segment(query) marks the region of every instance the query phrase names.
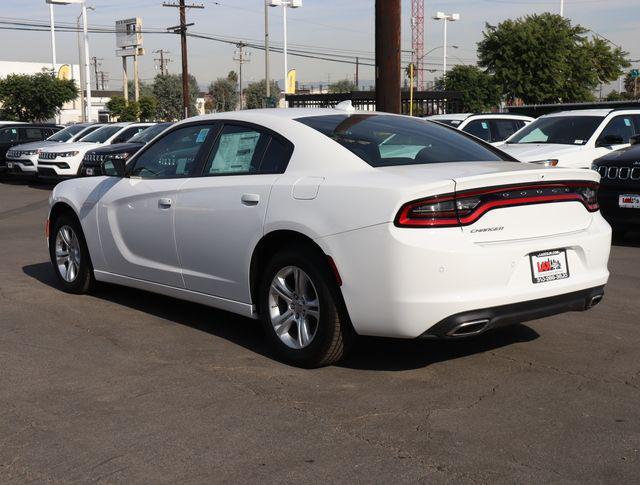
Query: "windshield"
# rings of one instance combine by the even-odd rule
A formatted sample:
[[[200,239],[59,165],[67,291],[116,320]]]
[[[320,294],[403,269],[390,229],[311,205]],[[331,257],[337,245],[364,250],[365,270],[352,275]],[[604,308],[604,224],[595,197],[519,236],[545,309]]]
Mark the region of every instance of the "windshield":
[[[496,161],[507,160],[479,142],[460,132],[440,125],[436,123],[414,118],[396,116],[363,114],[349,115],[330,115],[299,118],[296,121],[311,127],[326,135],[352,152],[373,167],[451,162],[476,161]]]
[[[159,123],[148,128],[138,133],[128,140],[129,143],[147,143],[173,124],[171,123]]]
[[[100,128],[87,136],[82,138],[80,141],[84,142],[99,143],[103,143],[113,135],[124,127],[121,126],[105,126]]]
[[[78,125],[72,125],[62,130],[57,132],[51,136],[46,139],[50,141],[61,142],[65,142],[69,140],[78,133],[79,133],[86,128],[86,126]]]
[[[598,116],[551,116],[553,117],[540,118],[526,126],[506,142],[509,144],[554,144],[585,145],[590,138],[601,123],[604,117]]]

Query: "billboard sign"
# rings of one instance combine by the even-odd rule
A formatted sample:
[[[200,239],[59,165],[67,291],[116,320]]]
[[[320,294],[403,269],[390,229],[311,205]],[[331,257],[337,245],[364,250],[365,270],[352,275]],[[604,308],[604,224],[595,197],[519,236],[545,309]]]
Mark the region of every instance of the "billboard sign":
[[[143,42],[142,33],[142,23],[140,17],[125,19],[115,21],[116,31],[116,42],[117,48],[122,49],[133,47],[141,47]]]

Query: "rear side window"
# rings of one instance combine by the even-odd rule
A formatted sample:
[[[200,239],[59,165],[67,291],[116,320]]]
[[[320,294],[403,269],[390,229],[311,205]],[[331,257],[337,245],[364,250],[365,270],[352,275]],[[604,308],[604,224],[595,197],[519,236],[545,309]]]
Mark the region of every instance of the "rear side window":
[[[43,133],[44,129],[38,128],[20,128],[21,134],[21,139],[29,141],[36,141],[44,139]]]
[[[475,120],[468,123],[462,130],[463,131],[470,134],[475,136],[485,141],[490,142],[492,137],[488,121]]]
[[[490,120],[491,128],[491,142],[497,142],[504,141],[515,133],[521,126],[517,120],[503,119]]]
[[[493,161],[510,160],[457,130],[445,127],[437,123],[409,117],[375,114],[338,114],[300,118],[297,121],[321,132],[352,152],[373,167],[451,162],[476,161]]]
[[[204,168],[204,175],[230,175],[276,173],[283,173],[289,161],[293,147],[290,143],[282,140],[265,131],[253,126],[237,125],[226,123],[220,133],[207,162]]]

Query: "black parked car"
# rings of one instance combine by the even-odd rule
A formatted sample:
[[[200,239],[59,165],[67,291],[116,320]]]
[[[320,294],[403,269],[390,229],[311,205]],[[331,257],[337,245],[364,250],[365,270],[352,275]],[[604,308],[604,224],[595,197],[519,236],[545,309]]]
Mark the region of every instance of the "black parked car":
[[[111,159],[124,160],[125,162],[142,147],[174,123],[169,122],[155,124],[138,133],[124,143],[120,143],[94,149],[87,152],[83,159],[80,174],[83,176],[94,176],[103,175],[101,168],[101,163],[106,160]]]
[[[0,172],[6,172],[6,153],[12,146],[20,144],[43,140],[64,128],[60,126],[52,124],[28,123],[19,123],[4,123],[0,124]]]
[[[598,198],[602,214],[611,225],[617,235],[622,235],[630,229],[640,229],[640,134],[636,134],[630,138],[631,145],[630,147],[612,152],[594,161],[592,168],[601,174],[600,190]]]

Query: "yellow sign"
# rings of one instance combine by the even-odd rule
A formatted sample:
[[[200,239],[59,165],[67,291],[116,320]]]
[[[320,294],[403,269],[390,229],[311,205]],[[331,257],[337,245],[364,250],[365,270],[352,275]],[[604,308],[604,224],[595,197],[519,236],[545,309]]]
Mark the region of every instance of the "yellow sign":
[[[288,73],[286,85],[286,91],[285,89],[286,94],[295,94],[296,90],[296,71],[295,69],[291,69]]]
[[[57,74],[58,79],[64,80],[68,80],[71,79],[71,66],[67,64],[64,64],[60,66],[60,67]]]

